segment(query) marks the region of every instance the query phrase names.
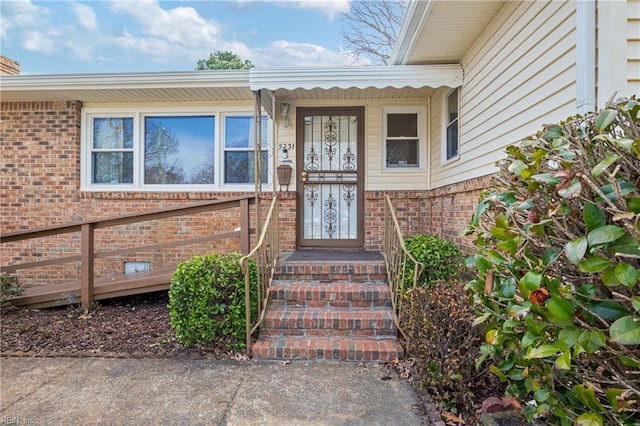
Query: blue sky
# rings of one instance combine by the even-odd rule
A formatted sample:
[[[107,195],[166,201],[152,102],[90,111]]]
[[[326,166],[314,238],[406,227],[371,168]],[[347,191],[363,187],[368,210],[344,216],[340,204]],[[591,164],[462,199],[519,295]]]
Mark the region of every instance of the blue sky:
[[[345,25],[341,12],[348,10],[348,0],[202,0],[198,1],[182,0],[99,0],[87,1],[47,0],[1,0],[0,5],[0,53],[20,62],[22,74],[54,74],[183,71],[194,70],[198,59],[208,58],[210,52],[229,50],[261,67],[353,65],[353,61],[345,50],[341,34]]]

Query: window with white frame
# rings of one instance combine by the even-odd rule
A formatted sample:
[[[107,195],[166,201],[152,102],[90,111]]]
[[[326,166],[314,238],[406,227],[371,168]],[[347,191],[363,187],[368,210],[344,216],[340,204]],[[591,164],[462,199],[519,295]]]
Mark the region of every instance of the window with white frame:
[[[252,190],[255,182],[254,146],[255,120],[251,112],[225,112],[205,113],[196,110],[178,114],[155,109],[149,111],[125,112],[121,110],[99,111],[88,108],[83,115],[83,135],[82,188],[88,190],[120,191],[135,190],[171,190],[189,191],[212,190]],[[261,117],[261,175],[263,184],[268,184],[269,170],[269,123],[266,117]]]
[[[253,117],[241,116],[225,116],[224,171],[224,184],[234,184],[253,183],[255,178],[255,166],[254,159],[255,155],[254,140],[254,131],[255,126]],[[261,175],[261,180],[266,183],[268,179],[268,150],[261,150],[261,161],[260,165]],[[261,147],[267,147],[267,120],[261,120]]]
[[[444,141],[444,162],[457,159],[459,155],[458,121],[459,113],[459,90],[456,88],[447,95],[445,109],[445,121],[444,126],[445,130]]]
[[[423,137],[423,110],[419,108],[385,108],[383,120],[384,148],[385,168],[416,168],[421,167],[421,158],[422,154],[421,150]]]
[[[91,182],[98,184],[133,184],[133,164],[134,152],[133,141],[134,137],[133,130],[133,117],[117,117],[94,117],[92,121],[91,134]]]

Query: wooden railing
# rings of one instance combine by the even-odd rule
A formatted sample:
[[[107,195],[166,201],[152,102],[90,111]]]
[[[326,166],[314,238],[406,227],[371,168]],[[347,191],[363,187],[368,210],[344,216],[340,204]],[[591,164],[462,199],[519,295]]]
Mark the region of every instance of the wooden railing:
[[[424,269],[424,265],[416,260],[406,249],[400,227],[390,197],[385,194],[384,242],[383,240],[384,252],[384,256],[393,307],[393,315],[394,321],[398,329],[406,339],[407,336],[401,323],[403,306],[402,301],[402,296],[408,287],[415,287],[417,283],[418,278]]]
[[[69,223],[30,230],[7,233],[0,236],[0,243],[4,244],[36,238],[79,232],[81,233],[80,244],[80,255],[62,257],[32,262],[2,266],[1,272],[11,273],[20,270],[52,265],[59,265],[69,262],[80,261],[80,301],[84,307],[90,306],[94,299],[94,259],[146,251],[158,250],[239,237],[240,241],[240,251],[244,253],[249,252],[251,231],[249,205],[255,203],[253,195],[198,203],[190,205],[167,208],[100,219]],[[96,252],[94,245],[94,230],[122,225],[161,219],[177,216],[189,215],[232,208],[239,208],[239,230],[158,244],[133,247],[110,251]]]
[[[279,256],[279,219],[277,201],[277,195],[274,194],[260,237],[252,251],[241,259],[241,266],[245,276],[245,308],[246,330],[246,345],[247,355],[251,354],[252,335],[258,328],[264,317],[268,301],[268,291],[273,279]],[[257,288],[252,293],[251,282],[250,258],[255,261],[257,272]],[[257,304],[257,318],[252,318],[251,307]]]

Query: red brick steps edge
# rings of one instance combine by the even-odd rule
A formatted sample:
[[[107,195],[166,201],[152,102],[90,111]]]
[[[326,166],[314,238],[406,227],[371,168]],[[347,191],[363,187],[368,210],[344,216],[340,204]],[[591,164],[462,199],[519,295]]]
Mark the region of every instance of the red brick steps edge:
[[[253,345],[253,357],[267,359],[308,360],[349,361],[391,361],[395,359],[404,357],[404,351],[398,339],[363,338],[353,339],[346,337],[286,337],[284,338],[262,338]]]

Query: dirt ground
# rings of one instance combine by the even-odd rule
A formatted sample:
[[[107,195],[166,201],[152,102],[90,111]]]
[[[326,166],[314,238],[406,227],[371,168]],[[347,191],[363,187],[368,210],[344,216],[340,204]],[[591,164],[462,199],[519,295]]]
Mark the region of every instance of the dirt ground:
[[[202,346],[186,347],[176,341],[170,322],[167,291],[143,295],[102,301],[91,309],[87,310],[77,306],[31,310],[19,308],[10,308],[2,313],[0,324],[0,353],[4,355],[17,356],[21,355],[59,357],[99,356],[104,357],[187,358],[191,359],[237,357],[243,356],[226,350],[222,347],[206,347]]]

